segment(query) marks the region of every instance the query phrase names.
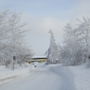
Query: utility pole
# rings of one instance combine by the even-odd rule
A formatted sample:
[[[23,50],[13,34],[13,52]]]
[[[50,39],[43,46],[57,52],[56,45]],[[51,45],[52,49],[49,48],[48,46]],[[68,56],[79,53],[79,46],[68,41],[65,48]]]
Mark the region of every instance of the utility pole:
[[[13,56],[12,67],[13,71],[15,68],[16,56]]]

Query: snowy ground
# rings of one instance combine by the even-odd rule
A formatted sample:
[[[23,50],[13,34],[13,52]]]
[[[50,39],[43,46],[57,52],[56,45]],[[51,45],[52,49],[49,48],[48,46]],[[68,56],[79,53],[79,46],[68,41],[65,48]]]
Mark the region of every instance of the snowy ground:
[[[61,65],[49,65],[39,64],[35,69],[31,64],[29,67],[13,71],[6,70],[4,69],[5,70],[0,69],[0,79],[5,78],[7,79],[8,76],[13,78],[7,80],[7,83],[2,83],[3,80],[0,80],[0,90],[90,90],[90,69],[86,69],[83,64],[83,66],[66,67],[65,67]],[[15,77],[12,77],[13,76]]]
[[[74,76],[73,75],[74,81],[74,85],[75,83],[76,90],[90,90],[90,68],[88,68],[84,65],[81,66],[69,67],[69,71],[70,69],[71,71],[72,72]]]

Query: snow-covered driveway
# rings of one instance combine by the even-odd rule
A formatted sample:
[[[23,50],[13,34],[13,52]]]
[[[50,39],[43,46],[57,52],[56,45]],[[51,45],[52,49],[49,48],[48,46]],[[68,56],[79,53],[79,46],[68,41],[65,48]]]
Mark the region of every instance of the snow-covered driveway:
[[[20,77],[9,82],[0,86],[0,90],[75,90],[73,78],[72,78],[73,76],[71,72],[67,69],[63,67],[60,68],[60,65],[59,67],[57,66],[46,66],[44,67],[38,67],[34,69],[30,69],[29,74],[23,77]]]

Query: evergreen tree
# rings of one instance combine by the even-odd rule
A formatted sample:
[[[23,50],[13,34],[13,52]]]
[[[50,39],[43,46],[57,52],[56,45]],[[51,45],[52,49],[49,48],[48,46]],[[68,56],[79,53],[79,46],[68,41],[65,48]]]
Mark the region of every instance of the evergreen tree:
[[[49,31],[50,35],[50,43],[48,51],[48,56],[47,54],[48,59],[48,63],[52,63],[53,64],[58,62],[58,50],[55,40],[54,36],[52,31],[51,30]]]

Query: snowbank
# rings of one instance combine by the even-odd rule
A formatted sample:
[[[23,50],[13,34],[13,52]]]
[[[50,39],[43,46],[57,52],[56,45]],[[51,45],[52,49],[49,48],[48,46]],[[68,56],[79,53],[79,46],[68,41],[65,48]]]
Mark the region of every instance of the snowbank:
[[[16,78],[24,77],[24,76],[28,75],[29,69],[31,67],[26,67],[18,68],[14,70],[8,69],[3,66],[0,66],[0,85],[7,82],[12,80]]]

